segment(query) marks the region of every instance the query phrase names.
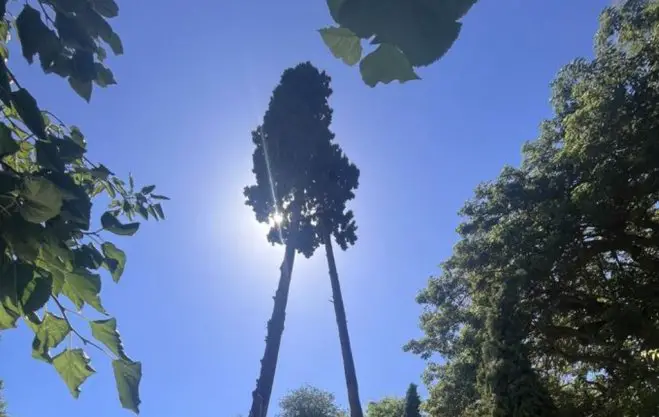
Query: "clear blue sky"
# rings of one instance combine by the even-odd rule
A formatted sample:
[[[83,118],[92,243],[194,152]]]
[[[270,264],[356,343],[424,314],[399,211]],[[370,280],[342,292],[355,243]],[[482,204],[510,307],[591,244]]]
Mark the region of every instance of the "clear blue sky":
[[[105,307],[117,317],[128,354],[143,362],[142,417],[230,417],[247,414],[264,347],[265,325],[270,315],[283,250],[270,247],[247,206],[243,206],[242,187],[252,183],[250,132],[260,121],[282,70],[308,59],[333,77],[334,130],[341,145],[361,170],[360,187],[353,205],[359,227],[357,246],[337,256],[363,403],[389,395],[403,395],[409,382],[419,382],[424,362],[400,349],[407,340],[419,336],[418,319],[420,308],[413,299],[456,242],[457,211],[479,182],[494,178],[505,163],[518,164],[522,142],[535,138],[541,118],[549,116],[549,83],[561,65],[578,56],[591,56],[591,41],[604,0],[576,1],[481,0],[467,17],[460,38],[443,61],[420,71],[423,81],[370,88],[362,84],[357,69],[344,66],[327,51],[315,30],[331,22],[323,0],[265,2],[199,0],[192,3],[118,0],[122,11],[114,23],[124,42],[126,54],[110,63],[120,85],[95,92],[90,106],[77,97],[60,77],[42,75],[38,65],[28,67],[16,51],[12,57],[20,82],[34,92],[41,105],[81,128],[90,142],[90,157],[125,175],[131,170],[140,184],[156,183],[160,192],[174,198],[166,206],[167,222],[144,224],[136,237],[115,239],[128,254],[127,270],[120,286],[104,280]],[[296,262],[286,323],[270,414],[274,416],[278,397],[305,382],[335,392],[340,403],[347,404],[339,345],[323,253],[319,251],[313,259]],[[4,334],[0,346],[0,378],[4,378],[11,414],[16,417],[38,417],[52,415],[108,417],[130,415],[119,407],[108,359],[92,351],[93,363],[98,372],[84,386],[80,400],[74,401],[53,368],[30,358],[31,334],[23,327]]]

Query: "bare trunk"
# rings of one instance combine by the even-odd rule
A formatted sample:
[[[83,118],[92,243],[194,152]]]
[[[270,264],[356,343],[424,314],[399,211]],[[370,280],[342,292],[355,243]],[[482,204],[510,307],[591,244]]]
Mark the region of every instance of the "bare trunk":
[[[341,291],[332,245],[331,236],[326,231],[323,237],[325,246],[333,297],[333,301],[338,329],[345,374],[351,417],[363,417],[362,407],[359,398],[357,378],[350,342],[345,311]]]
[[[286,312],[295,254],[295,247],[293,242],[287,241],[284,259],[280,267],[280,277],[278,287],[274,299],[274,306],[271,318],[268,322],[265,351],[261,363],[260,375],[257,380],[256,387],[252,394],[253,398],[249,417],[266,417],[272,391],[285,320]],[[293,214],[292,226],[293,230],[297,230],[299,219],[299,212]]]

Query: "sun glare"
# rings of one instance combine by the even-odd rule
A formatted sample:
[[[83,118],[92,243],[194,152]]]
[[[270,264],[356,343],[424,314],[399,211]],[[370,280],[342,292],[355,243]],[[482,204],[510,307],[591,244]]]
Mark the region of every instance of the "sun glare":
[[[271,226],[279,226],[282,222],[283,221],[283,217],[281,213],[280,212],[276,212],[271,216],[270,223]]]

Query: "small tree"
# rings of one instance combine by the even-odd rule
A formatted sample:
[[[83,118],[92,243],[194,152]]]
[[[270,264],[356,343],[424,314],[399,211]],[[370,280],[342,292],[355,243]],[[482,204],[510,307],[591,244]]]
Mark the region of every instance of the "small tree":
[[[368,403],[366,413],[367,417],[403,417],[405,409],[405,399],[394,397],[386,397],[378,401]]]
[[[421,417],[420,412],[421,400],[417,391],[417,384],[411,383],[408,388],[405,399],[404,412],[404,417]]]
[[[341,408],[336,405],[334,394],[324,391],[312,386],[307,385],[290,392],[279,401],[280,412],[276,415],[279,417],[345,417],[345,413]]]

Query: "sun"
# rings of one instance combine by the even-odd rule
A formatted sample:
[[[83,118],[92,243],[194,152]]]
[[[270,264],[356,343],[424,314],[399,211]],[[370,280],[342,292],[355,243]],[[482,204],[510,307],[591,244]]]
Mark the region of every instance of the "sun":
[[[271,226],[280,226],[283,221],[283,215],[279,212],[275,212],[275,213],[271,215],[270,222],[269,222]]]

